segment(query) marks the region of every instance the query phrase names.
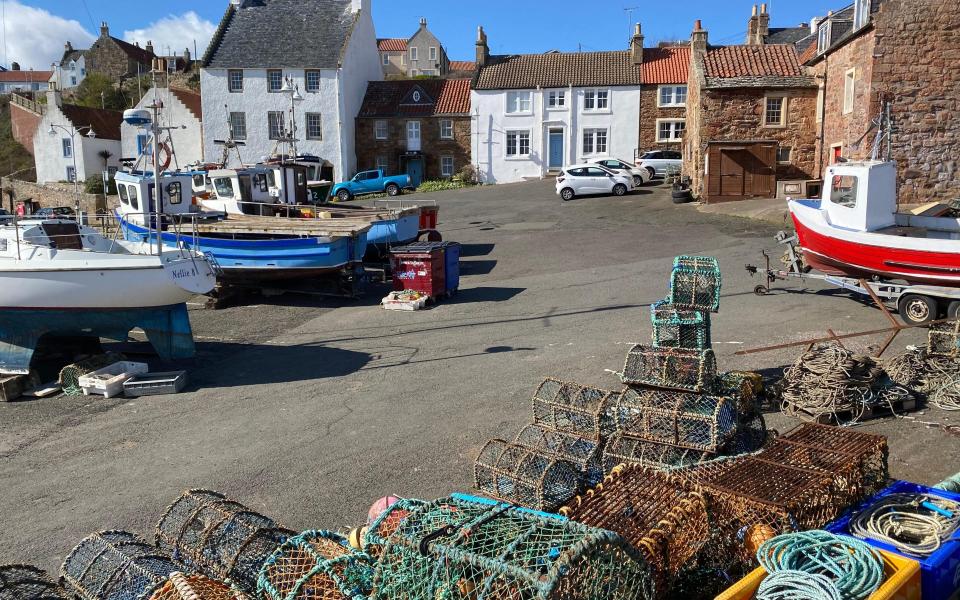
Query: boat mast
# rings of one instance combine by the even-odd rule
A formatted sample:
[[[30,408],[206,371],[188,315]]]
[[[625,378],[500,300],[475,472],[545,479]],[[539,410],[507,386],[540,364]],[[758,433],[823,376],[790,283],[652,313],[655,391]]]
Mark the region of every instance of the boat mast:
[[[160,221],[160,216],[162,212],[163,195],[160,178],[159,155],[160,151],[159,147],[160,139],[159,113],[160,103],[158,99],[156,84],[156,75],[154,71],[154,101],[150,107],[153,112],[153,117],[151,125],[151,130],[153,138],[152,150],[153,156],[154,198],[156,219],[157,240],[158,256],[162,256],[162,235]],[[153,215],[149,213],[149,205],[148,208],[148,230],[148,235],[152,228],[153,220]]]

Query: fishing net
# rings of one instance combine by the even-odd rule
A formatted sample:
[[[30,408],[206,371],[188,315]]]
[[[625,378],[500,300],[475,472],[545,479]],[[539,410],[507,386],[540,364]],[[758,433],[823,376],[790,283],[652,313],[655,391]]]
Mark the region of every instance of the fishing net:
[[[598,440],[607,433],[603,430],[600,418],[602,404],[614,393],[573,383],[563,382],[556,379],[546,379],[534,393],[533,404],[534,423],[550,429],[572,433],[582,437]]]
[[[79,378],[92,372],[122,361],[126,360],[125,355],[110,352],[103,355],[93,356],[68,365],[62,368],[59,375],[59,383],[64,394],[74,396],[82,395],[83,392],[79,385]]]
[[[960,358],[960,320],[948,322],[936,324],[931,326],[928,333],[928,352],[930,355],[950,357],[951,358]]]
[[[603,477],[603,470],[601,462],[602,454],[601,444],[594,440],[581,437],[571,433],[548,429],[539,425],[528,425],[521,430],[513,443],[535,450],[539,453],[551,455],[576,466],[585,485],[596,485]]]
[[[715,258],[699,256],[680,256],[675,259],[671,277],[669,302],[678,309],[688,309],[715,312],[719,310],[721,286],[721,274],[718,262]]]
[[[84,600],[146,600],[167,581],[171,573],[178,571],[177,566],[168,558],[133,534],[121,531],[105,531],[90,535],[79,543],[66,558],[61,567],[62,580],[69,590]]]
[[[550,454],[498,439],[492,439],[484,446],[475,463],[475,487],[484,495],[525,507],[546,511],[553,511],[562,505],[580,490],[582,483],[580,473],[575,465]]]
[[[401,523],[413,513],[427,505],[426,501],[415,499],[399,499],[373,521],[369,526],[363,538],[363,552],[376,562],[382,554],[385,541],[390,538],[399,527]]]
[[[665,300],[651,305],[651,315],[653,326],[653,346],[658,347],[697,349],[705,349],[711,347],[711,327],[710,316],[708,312],[693,310],[677,310]]]
[[[67,595],[64,589],[51,579],[46,571],[30,565],[10,564],[8,565],[0,565],[0,600],[67,600]]]
[[[642,554],[657,574],[657,590],[664,590],[685,565],[695,557],[709,538],[711,526],[708,516],[706,499],[698,489],[669,474],[638,466],[621,466],[614,469],[601,484],[575,499],[560,511],[561,514],[586,525],[615,532]]]
[[[152,596],[150,600],[247,600],[243,594],[232,589],[222,583],[210,579],[202,575],[195,574],[191,575],[176,572],[171,574],[167,582],[160,587]]]
[[[639,553],[613,532],[594,528],[556,516],[455,495],[419,508],[402,521],[398,529],[387,539],[376,540],[384,549],[375,571],[373,598],[379,600],[521,600],[639,600],[653,597],[655,586],[650,566]]]
[[[716,382],[717,370],[716,359],[712,350],[696,350],[676,348],[656,348],[637,344],[629,351],[621,377],[623,383],[633,386],[648,386],[697,392],[712,392]]]
[[[605,410],[605,415],[615,424],[616,429],[638,438],[685,448],[717,452],[736,432],[738,412],[734,403],[727,398],[646,388],[640,389],[627,388]]]
[[[352,548],[347,540],[338,534],[325,531],[307,531],[289,539],[277,549],[264,565],[258,581],[259,596],[271,600],[336,600],[368,597],[371,591],[373,568],[369,556]]]
[[[257,580],[262,565],[285,540],[294,533],[279,526],[271,519],[253,511],[242,504],[230,500],[217,492],[196,489],[186,491],[165,510],[156,527],[155,538],[157,546],[190,568],[212,578],[225,581],[248,593],[254,593],[257,588]]]
[[[605,447],[602,460],[604,471],[609,474],[619,465],[624,464],[651,467],[657,469],[664,469],[689,466],[698,464],[714,459],[717,455],[712,452],[682,448],[675,446],[646,440],[632,436],[626,433],[617,433],[610,438]]]

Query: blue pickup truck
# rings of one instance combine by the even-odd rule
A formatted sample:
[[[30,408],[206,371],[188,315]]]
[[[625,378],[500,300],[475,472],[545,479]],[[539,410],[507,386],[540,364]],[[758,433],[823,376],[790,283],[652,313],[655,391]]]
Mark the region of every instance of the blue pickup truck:
[[[411,177],[407,175],[385,176],[383,170],[373,170],[357,173],[351,180],[336,184],[330,192],[331,196],[342,202],[346,202],[357,196],[376,193],[385,193],[391,196],[396,196],[406,189],[414,189]]]

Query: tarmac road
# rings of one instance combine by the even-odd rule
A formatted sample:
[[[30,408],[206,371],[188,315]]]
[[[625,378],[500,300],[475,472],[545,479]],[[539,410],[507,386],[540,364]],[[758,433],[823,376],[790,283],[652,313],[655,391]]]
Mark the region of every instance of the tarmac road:
[[[372,500],[387,494],[432,498],[472,488],[473,457],[490,437],[512,438],[530,418],[530,398],[541,379],[551,376],[614,389],[629,345],[650,338],[649,304],[665,297],[672,260],[677,254],[704,253],[718,257],[724,270],[723,303],[712,334],[721,369],[779,369],[796,359],[799,349],[736,358],[735,351],[822,335],[829,326],[839,332],[881,328],[886,322],[877,309],[830,290],[817,294],[780,292],[760,299],[742,265],[760,260],[759,250],[771,247],[775,226],[672,205],[667,186],[647,187],[625,198],[589,198],[563,203],[554,195],[552,180],[431,194],[441,206],[440,222],[446,238],[464,243],[463,282],[458,297],[419,313],[386,312],[377,307],[382,289],[355,303],[287,295],[221,311],[193,310],[191,314],[199,344],[199,357],[189,363],[192,390],[181,395],[138,399],[55,398],[0,406],[0,562],[29,562],[54,571],[74,544],[92,531],[122,528],[152,538],[153,527],[164,508],[186,487],[218,489],[294,529],[348,527],[361,523]],[[892,475],[932,484],[960,469],[960,439],[910,421],[891,419],[864,427],[890,435]],[[786,431],[793,423],[781,415],[770,415],[769,425]],[[921,419],[949,424],[946,414],[928,410]],[[894,349],[923,340],[915,333],[901,336]]]

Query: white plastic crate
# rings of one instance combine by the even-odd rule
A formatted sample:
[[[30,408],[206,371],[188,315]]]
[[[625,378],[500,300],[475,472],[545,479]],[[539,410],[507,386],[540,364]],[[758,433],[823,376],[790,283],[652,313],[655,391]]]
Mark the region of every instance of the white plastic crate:
[[[78,383],[85,395],[97,394],[109,398],[122,394],[124,382],[137,375],[142,375],[148,373],[148,364],[124,361],[115,363],[104,368],[84,375],[78,379]]]

